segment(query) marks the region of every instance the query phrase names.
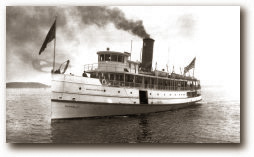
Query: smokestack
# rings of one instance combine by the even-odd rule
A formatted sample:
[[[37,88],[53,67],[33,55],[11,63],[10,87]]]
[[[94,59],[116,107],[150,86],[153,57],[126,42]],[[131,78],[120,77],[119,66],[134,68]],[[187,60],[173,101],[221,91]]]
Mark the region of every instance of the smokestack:
[[[145,72],[151,72],[152,65],[153,55],[153,50],[154,40],[148,37],[149,38],[144,38],[143,41],[143,46],[142,57],[141,70]]]

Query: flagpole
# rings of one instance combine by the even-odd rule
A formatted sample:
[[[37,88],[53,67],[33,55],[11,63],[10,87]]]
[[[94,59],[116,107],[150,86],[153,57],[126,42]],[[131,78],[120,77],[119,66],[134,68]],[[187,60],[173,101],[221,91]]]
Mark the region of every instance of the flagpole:
[[[196,81],[193,82],[194,89],[196,92],[196,83],[195,84],[194,86],[194,82],[196,82]],[[195,66],[193,69],[193,79],[194,81],[194,76]]]
[[[193,80],[194,78],[194,74],[195,68],[193,68]]]
[[[54,46],[54,51],[53,64],[53,73],[55,69],[55,54],[56,40],[56,22],[55,25],[55,33]],[[57,16],[55,16],[55,23],[57,19]]]

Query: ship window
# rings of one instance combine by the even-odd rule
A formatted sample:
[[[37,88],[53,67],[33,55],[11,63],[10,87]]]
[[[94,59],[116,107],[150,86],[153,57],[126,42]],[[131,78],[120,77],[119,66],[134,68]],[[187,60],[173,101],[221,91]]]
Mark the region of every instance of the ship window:
[[[117,55],[111,55],[111,61],[117,62]]]
[[[154,85],[156,85],[157,87],[158,79],[154,79]]]
[[[109,80],[109,74],[108,73],[104,73],[104,79]]]
[[[150,79],[149,77],[144,77],[144,81],[145,87],[146,88],[150,87],[148,86]]]
[[[150,84],[154,85],[154,78],[151,78],[150,80]]]
[[[134,77],[136,78],[136,81],[134,82],[138,83],[142,83],[142,78],[143,77],[139,76]]]
[[[132,92],[129,93],[132,94]]]
[[[100,72],[98,74],[99,79],[104,79],[104,74]]]
[[[164,78],[162,81],[162,85],[165,86],[166,84],[166,80]]]
[[[120,93],[120,91],[117,92]]]
[[[165,85],[168,86],[169,86],[169,80],[165,80]]]
[[[134,77],[135,76],[131,75],[126,74],[125,77],[125,82],[134,82]]]
[[[123,56],[119,55],[121,56],[118,56],[118,62],[122,62],[123,64],[124,60]]]
[[[163,83],[162,79],[158,79],[158,88],[161,89],[163,88],[163,85],[162,87]]]
[[[125,82],[131,82],[129,81],[130,79],[130,75],[127,75],[126,73],[125,78]]]
[[[104,61],[105,59],[104,54],[101,54],[100,57],[100,61]]]
[[[110,74],[110,80],[114,80],[114,74]]]
[[[118,76],[120,77],[120,81],[124,81],[124,76],[125,75],[121,74]]]
[[[117,81],[122,81],[120,82],[124,81],[124,75],[122,74],[116,74],[115,77],[116,82]]]
[[[120,74],[116,74],[115,80],[118,81],[120,81]]]
[[[105,54],[105,61],[110,61],[110,54]]]

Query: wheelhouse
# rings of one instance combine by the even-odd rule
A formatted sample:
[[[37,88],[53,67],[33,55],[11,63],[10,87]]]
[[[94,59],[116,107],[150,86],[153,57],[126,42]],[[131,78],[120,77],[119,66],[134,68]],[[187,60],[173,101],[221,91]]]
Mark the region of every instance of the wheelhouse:
[[[138,74],[139,66],[140,62],[136,62],[129,60],[129,58],[131,54],[127,52],[122,53],[122,52],[109,51],[109,50],[107,51],[101,51],[97,52],[98,56],[98,62],[97,64],[93,64],[85,65],[85,71],[90,72],[98,71],[103,72],[126,72]]]

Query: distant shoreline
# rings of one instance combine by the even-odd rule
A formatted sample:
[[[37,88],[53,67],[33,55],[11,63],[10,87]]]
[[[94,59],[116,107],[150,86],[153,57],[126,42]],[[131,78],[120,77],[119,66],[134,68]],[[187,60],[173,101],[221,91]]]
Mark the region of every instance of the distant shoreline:
[[[44,83],[34,82],[7,82],[6,84],[6,88],[49,88],[51,87],[50,85],[42,84]],[[216,88],[220,87],[224,87],[221,85],[204,85],[201,87],[208,88],[212,88],[216,87]]]
[[[50,87],[49,85],[41,84],[43,83],[33,82],[9,82],[7,83],[6,84],[6,88],[50,88]]]

